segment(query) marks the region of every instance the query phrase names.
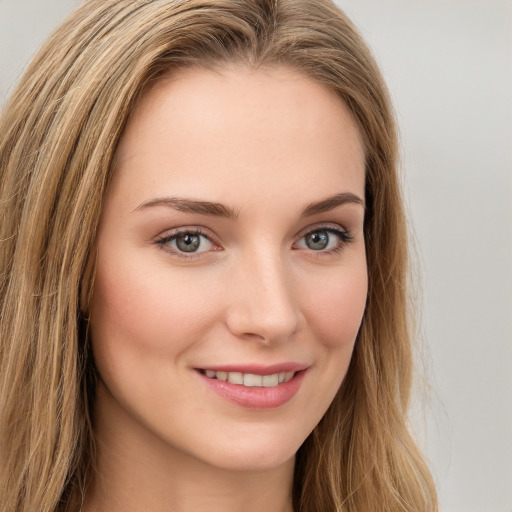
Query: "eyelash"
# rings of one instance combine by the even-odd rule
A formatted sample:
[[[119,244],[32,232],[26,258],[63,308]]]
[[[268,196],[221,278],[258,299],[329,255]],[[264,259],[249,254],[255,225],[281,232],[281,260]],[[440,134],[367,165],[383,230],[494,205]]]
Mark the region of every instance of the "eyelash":
[[[206,234],[199,229],[184,229],[180,230],[176,230],[171,234],[165,235],[156,240],[155,244],[160,245],[162,250],[183,259],[195,259],[199,258],[202,252],[192,252],[188,254],[182,251],[176,250],[166,245],[183,235],[187,235],[196,236],[201,238],[205,238],[209,241],[214,245],[216,245],[214,241],[212,241],[212,237]]]
[[[200,229],[184,229],[175,231],[171,234],[165,235],[157,239],[155,243],[160,246],[162,250],[183,259],[198,259],[202,253],[206,251],[186,253],[169,247],[169,243],[184,235],[189,235],[204,238],[214,245],[218,245],[212,239],[212,237],[206,234]],[[299,240],[303,239],[307,236],[319,232],[325,232],[338,237],[339,241],[336,246],[326,251],[322,250],[316,251],[310,248],[310,252],[315,253],[319,257],[332,254],[336,254],[342,251],[347,245],[353,241],[353,236],[346,230],[341,229],[328,226],[320,226],[304,233]]]
[[[316,251],[312,249],[309,250],[318,257],[327,256],[340,253],[347,245],[353,241],[353,236],[346,230],[329,226],[321,226],[308,231],[301,236],[300,240],[304,239],[305,237],[314,233],[321,232],[325,232],[338,237],[339,241],[334,247],[328,250],[320,250]]]

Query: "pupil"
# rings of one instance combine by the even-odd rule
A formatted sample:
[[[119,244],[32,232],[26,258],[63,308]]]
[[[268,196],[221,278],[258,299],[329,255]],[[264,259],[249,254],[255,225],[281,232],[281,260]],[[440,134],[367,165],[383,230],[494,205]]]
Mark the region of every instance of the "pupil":
[[[176,242],[177,246],[181,251],[186,252],[192,252],[196,251],[199,247],[200,243],[200,236],[196,235],[185,234],[178,237]]]
[[[306,236],[306,244],[310,249],[315,250],[321,250],[326,248],[329,242],[329,234],[325,231],[317,231]]]

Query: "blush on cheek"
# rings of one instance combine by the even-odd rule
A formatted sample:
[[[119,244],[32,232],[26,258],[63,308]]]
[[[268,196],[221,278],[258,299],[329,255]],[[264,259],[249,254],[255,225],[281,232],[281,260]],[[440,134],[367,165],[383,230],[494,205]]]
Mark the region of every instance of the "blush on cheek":
[[[120,265],[115,268],[100,264],[96,276],[91,306],[90,324],[92,341],[95,354],[107,351],[120,353],[123,347],[142,345],[148,348],[155,339],[149,331],[148,327],[152,325],[151,312],[144,300],[146,292],[143,282],[127,269]]]
[[[309,319],[321,335],[324,344],[334,348],[345,344],[352,345],[356,339],[364,313],[367,296],[367,287],[366,272],[356,272],[344,279],[325,282],[321,290],[310,295],[311,306],[307,309],[315,316]]]
[[[204,287],[204,276],[200,276],[198,272],[189,273],[163,265],[149,267],[136,259],[125,261],[120,258],[104,258],[97,272],[91,309],[91,332],[96,343],[125,347],[134,352],[139,352],[141,357],[162,356],[169,351],[177,353],[199,339],[201,331],[207,328],[208,323],[216,319],[213,311],[218,305],[215,294],[215,286]],[[105,264],[110,260],[118,262],[115,266]]]

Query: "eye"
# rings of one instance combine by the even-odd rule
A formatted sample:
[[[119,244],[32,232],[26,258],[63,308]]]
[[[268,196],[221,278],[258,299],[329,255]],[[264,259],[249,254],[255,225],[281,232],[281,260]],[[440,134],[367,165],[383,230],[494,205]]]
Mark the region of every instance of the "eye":
[[[214,245],[210,239],[204,234],[198,230],[193,231],[189,230],[185,230],[181,231],[178,231],[170,235],[165,236],[157,241],[158,244],[162,246],[163,249],[173,253],[177,253],[178,255],[195,254],[209,251],[213,249]]]
[[[340,250],[343,246],[352,240],[352,238],[349,233],[341,229],[329,227],[318,228],[305,234],[296,245],[297,247],[319,252],[328,252]]]

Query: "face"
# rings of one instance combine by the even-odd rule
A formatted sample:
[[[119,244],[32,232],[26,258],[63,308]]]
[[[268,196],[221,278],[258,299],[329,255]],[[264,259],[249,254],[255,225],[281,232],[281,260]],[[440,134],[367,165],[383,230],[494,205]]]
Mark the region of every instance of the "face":
[[[266,469],[293,460],[293,455],[329,407],[346,373],[364,310],[367,292],[367,274],[363,233],[364,207],[364,157],[358,129],[344,104],[332,90],[286,67],[258,71],[228,66],[218,71],[188,70],[163,80],[147,92],[129,121],[121,141],[97,239],[98,260],[90,312],[93,352],[99,375],[96,409],[104,424],[116,429],[116,436],[128,436],[143,449],[158,449],[223,469]]]

